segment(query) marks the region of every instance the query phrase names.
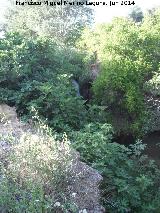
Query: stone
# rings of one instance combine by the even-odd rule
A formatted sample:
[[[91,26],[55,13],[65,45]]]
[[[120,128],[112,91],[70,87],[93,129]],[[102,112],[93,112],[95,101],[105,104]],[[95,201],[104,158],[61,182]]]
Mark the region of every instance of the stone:
[[[99,185],[102,180],[102,176],[95,170],[84,163],[80,161],[80,156],[78,152],[74,151],[74,159],[72,163],[72,170],[73,170],[72,174],[73,174],[68,184],[68,188],[66,194],[66,195],[72,203],[75,203],[78,208],[79,212],[88,213],[101,213],[105,211],[100,204],[100,194]],[[16,109],[3,104],[4,105],[0,105],[0,113],[2,117],[0,124],[0,152],[1,156],[0,157],[0,161],[5,161],[7,156],[8,152],[12,151],[12,145],[9,143],[10,137],[17,138],[17,143],[20,137],[27,131],[32,132],[31,126],[27,124],[23,124],[17,119]],[[54,205],[58,207],[60,206],[60,203],[57,201]]]
[[[71,191],[73,192],[70,197],[70,198],[74,204],[75,203],[81,210],[85,210],[84,209],[89,213],[99,213],[103,212],[102,209],[103,209],[100,204],[100,194],[99,185],[102,180],[102,176],[94,169],[90,167],[86,164],[80,161],[79,157],[80,159],[79,153],[77,153],[73,165],[74,178],[71,182],[69,186],[69,191]],[[74,192],[74,197],[73,195]]]

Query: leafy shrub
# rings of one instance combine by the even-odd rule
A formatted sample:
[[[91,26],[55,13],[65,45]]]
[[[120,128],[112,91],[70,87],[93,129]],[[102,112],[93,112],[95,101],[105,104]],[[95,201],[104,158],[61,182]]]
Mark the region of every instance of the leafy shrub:
[[[146,146],[139,141],[135,144],[128,147],[112,142],[112,138],[113,130],[111,126],[107,124],[101,124],[97,123],[88,125],[83,129],[81,131],[73,133],[73,146],[78,149],[81,155],[83,160],[91,165],[102,173],[104,179],[102,184],[103,200],[105,206],[108,212],[158,212],[160,207],[158,201],[160,197],[160,190],[159,179],[160,171],[154,162],[150,160],[142,154]]]
[[[89,163],[93,163],[97,162],[97,159],[103,158],[103,157],[109,142],[111,142],[113,130],[111,126],[112,125],[97,123],[91,123],[83,127],[85,128],[80,130],[82,131],[73,132],[72,139],[74,141],[73,145],[81,154],[83,158],[83,160]],[[103,163],[103,159],[100,160],[102,160],[101,163]]]
[[[49,76],[52,77],[52,74],[62,73],[61,74],[67,73],[68,74],[72,74],[76,77],[80,77],[86,70],[84,60],[84,56],[85,55],[73,48],[66,48],[55,43],[54,40],[43,37],[39,37],[33,40],[32,38],[24,38],[19,34],[15,32],[10,33],[6,33],[5,38],[0,38],[0,49],[1,53],[0,57],[1,63],[1,76],[0,80],[3,80],[2,76],[11,80],[12,75],[14,74],[15,78],[22,77],[28,77],[33,79],[46,80]]]
[[[140,122],[137,128],[133,128],[133,125],[138,121],[143,121],[146,113],[145,112],[143,93],[142,83],[143,81],[143,77],[139,69],[136,68],[136,64],[128,60],[123,60],[119,61],[119,59],[115,59],[110,63],[106,64],[100,75],[93,84],[93,88],[97,101],[103,105],[107,105],[112,113],[119,112],[119,114],[126,114],[126,112],[129,114],[130,122],[132,124],[131,131],[137,132],[138,128],[142,128],[142,122]],[[115,107],[115,105],[118,106],[119,107]]]
[[[146,82],[145,86],[146,92],[150,92],[152,94],[156,96],[159,96],[160,94],[160,76],[158,72],[156,73],[155,73],[153,77],[152,76],[152,80],[151,78],[148,82]]]
[[[0,58],[1,65],[0,76],[0,90],[3,92],[0,98],[1,102],[6,102],[12,105],[16,105],[18,111],[20,115],[28,115],[31,107],[35,107],[39,112],[40,115],[48,119],[49,124],[59,131],[63,129],[67,131],[71,128],[78,129],[82,126],[85,120],[86,110],[82,98],[76,96],[76,92],[71,83],[71,78],[82,79],[83,73],[87,75],[85,64],[83,61],[84,56],[75,49],[65,49],[64,47],[56,45],[54,41],[50,39],[39,37],[35,40],[22,38],[18,33],[11,33],[6,35],[6,37],[0,40],[0,49],[1,53]]]
[[[97,104],[108,106],[112,115],[126,116],[130,124],[127,128],[136,135],[141,132],[143,124],[145,123],[146,117],[144,95],[145,94],[144,87],[146,81],[152,78],[153,72],[157,72],[159,68],[159,52],[157,44],[159,41],[159,25],[160,13],[157,9],[154,15],[146,15],[143,20],[142,24],[137,24],[126,18],[116,18],[110,23],[96,26],[94,30],[85,30],[79,43],[79,46],[89,54],[93,54],[96,52],[100,65],[100,73],[93,85],[94,98],[95,98]]]
[[[76,207],[69,199],[66,194],[69,180],[74,176],[72,168],[73,153],[66,135],[63,136],[63,140],[61,142],[53,138],[45,125],[43,125],[35,133],[23,133],[19,140],[15,136],[5,138],[5,141],[10,144],[11,148],[10,153],[6,154],[5,159],[1,160],[1,171],[0,192],[1,190],[0,199],[0,206],[1,212],[13,212],[17,213],[24,212],[61,212],[69,211],[70,210],[74,212]],[[56,205],[57,201],[60,205]]]
[[[32,107],[34,107],[39,113],[44,118],[48,120],[48,124],[53,127],[58,131],[63,130],[67,131],[71,128],[76,129],[80,129],[84,124],[86,120],[86,114],[87,112],[84,105],[84,101],[80,97],[76,97],[76,93],[74,89],[71,84],[70,80],[67,75],[58,75],[54,77],[54,82],[50,81],[42,83],[37,81],[29,82],[24,83],[19,98],[17,96],[17,103],[18,111],[22,114],[29,114]]]

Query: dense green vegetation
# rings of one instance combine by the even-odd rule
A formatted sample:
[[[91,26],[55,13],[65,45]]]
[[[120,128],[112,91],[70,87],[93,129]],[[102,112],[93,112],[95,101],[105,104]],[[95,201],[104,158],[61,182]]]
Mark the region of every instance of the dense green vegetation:
[[[79,43],[82,49],[86,49],[91,54],[96,50],[101,66],[101,73],[93,84],[93,89],[95,96],[96,102],[102,105],[106,105],[113,111],[119,111],[118,114],[127,118],[130,127],[130,131],[138,133],[138,129],[141,131],[145,121],[146,114],[145,110],[144,95],[145,95],[144,86],[145,82],[151,78],[154,72],[159,72],[159,46],[158,46],[160,34],[159,28],[160,16],[159,10],[157,10],[153,16],[149,15],[144,17],[143,21],[140,25],[127,19],[116,19],[110,24],[97,26],[96,30],[86,30],[82,38]]]
[[[23,132],[21,138],[17,142],[17,137],[12,135],[12,133],[6,137],[0,136],[2,141],[3,140],[12,145],[12,153],[9,155],[1,151],[1,158],[5,158],[5,163],[1,161],[1,175],[3,175],[0,184],[0,212],[14,212],[16,213],[29,212],[35,213],[38,212],[64,212],[71,211],[76,212],[77,206],[69,200],[69,196],[65,193],[68,186],[68,182],[74,177],[74,172],[72,168],[73,151],[69,145],[69,141],[64,134],[62,143],[51,136],[48,128],[41,124],[34,134],[30,132]],[[55,205],[57,201],[64,206],[57,206]],[[7,161],[7,167],[5,164]]]
[[[76,7],[69,4],[63,4],[60,6],[50,6],[46,4],[41,0],[38,2],[42,2],[42,6],[31,6],[27,5],[23,6],[15,5],[15,0],[8,0],[12,3],[8,10],[6,16],[7,21],[4,26],[5,30],[10,31],[16,31],[20,32],[23,36],[30,37],[44,36],[52,38],[58,42],[64,42],[65,44],[74,45],[75,41],[79,38],[82,32],[86,25],[88,25],[93,22],[93,10],[89,7],[85,5]],[[76,0],[74,0],[75,4],[80,1]],[[81,0],[81,2],[85,2],[85,0]],[[71,0],[67,2],[72,2]]]
[[[146,156],[142,154],[144,149],[145,149],[145,145],[140,142],[142,141],[137,141],[137,143],[128,147],[126,147],[117,143],[113,142],[112,138],[113,134],[113,130],[111,126],[107,124],[102,125],[102,124],[95,123],[88,125],[82,130],[74,134],[74,147],[79,150],[82,156],[84,161],[88,163],[99,171],[103,174],[104,180],[102,184],[103,202],[108,212],[138,212],[136,213],[145,212],[158,212],[160,208],[159,203],[160,194],[159,187],[159,175],[160,171],[154,163],[153,161],[149,161]]]
[[[150,113],[146,105],[145,96],[152,90],[156,91],[156,95],[158,95],[160,50],[159,42],[160,36],[160,10],[156,9],[153,14],[145,15],[141,23],[136,23],[132,20],[125,18],[116,18],[109,24],[100,25],[93,29],[88,28],[82,32],[80,27],[80,34],[69,38],[72,39],[65,46],[66,40],[61,39],[61,42],[57,42],[57,38],[42,33],[35,36],[28,36],[32,32],[26,28],[21,33],[21,25],[16,26],[17,32],[13,31],[14,27],[6,28],[6,32],[5,37],[0,39],[0,101],[16,107],[19,116],[26,121],[34,115],[32,109],[36,109],[41,119],[46,121],[56,135],[61,138],[65,131],[73,147],[80,152],[82,160],[96,169],[103,175],[104,179],[102,185],[102,202],[108,212],[134,212],[138,213],[153,212],[158,213],[160,209],[159,198],[160,200],[160,170],[154,161],[150,160],[143,153],[146,146],[139,140],[135,141],[135,144],[126,147],[115,142],[113,138],[118,132],[132,133],[137,138],[144,134],[146,128],[145,124],[149,121]],[[13,195],[18,188],[8,188],[9,183],[5,178],[3,187],[3,194],[0,195],[0,205],[7,206],[9,212],[19,212],[24,211],[20,206],[21,204],[10,205]],[[92,98],[86,102],[83,97],[77,96],[77,93],[72,83],[72,79],[76,79],[82,89],[84,82],[92,83]],[[90,74],[90,65],[94,60],[95,52],[97,56],[100,66],[100,71],[98,77],[93,81]],[[28,211],[35,212],[35,205],[32,203],[26,207]],[[27,190],[32,191],[41,190],[32,184]],[[18,160],[23,156],[17,156],[11,162],[16,165]],[[19,144],[20,154],[24,148]],[[24,153],[28,151],[26,142]],[[25,179],[24,183],[29,187],[29,183]],[[47,209],[38,212],[51,212]],[[37,191],[36,195],[45,193]],[[39,155],[43,154],[40,148]],[[9,200],[5,200],[6,194]],[[26,159],[31,158],[28,154]],[[11,189],[12,194],[8,194]],[[76,28],[73,28],[72,34]],[[15,180],[17,181],[17,173]]]
[[[79,73],[83,74],[85,71],[85,65],[82,64],[83,59],[82,55],[76,52],[73,48],[70,51],[58,46],[51,40],[43,38],[39,38],[34,40],[30,39],[24,39],[18,34],[9,34],[5,39],[1,41],[2,52],[1,56],[1,66],[3,71],[0,76],[1,80],[1,87],[5,92],[1,98],[3,100],[7,100],[11,104],[16,104],[18,112],[22,115],[27,115],[31,109],[31,107],[35,107],[41,115],[48,119],[51,126],[62,130],[66,129],[63,125],[74,128],[81,128],[81,122],[84,122],[86,113],[84,103],[80,98],[76,97],[76,92],[72,86],[71,81],[71,77],[80,78]]]

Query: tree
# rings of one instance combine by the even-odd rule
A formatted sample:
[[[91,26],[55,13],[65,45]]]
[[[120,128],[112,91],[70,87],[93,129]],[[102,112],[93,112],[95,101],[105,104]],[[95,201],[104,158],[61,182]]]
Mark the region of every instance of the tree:
[[[82,48],[87,50],[91,54],[97,51],[99,61],[100,61],[101,70],[99,75],[93,84],[94,97],[98,103],[104,106],[107,106],[111,113],[116,119],[120,117],[126,117],[127,122],[120,122],[120,126],[116,121],[117,128],[124,128],[135,133],[136,134],[143,126],[146,117],[144,96],[145,98],[144,85],[147,80],[151,79],[154,72],[158,72],[159,68],[159,52],[160,24],[160,12],[158,9],[153,16],[149,15],[145,16],[141,25],[137,25],[134,21],[129,20],[126,18],[117,18],[111,23],[98,26],[94,29],[85,31],[79,43]],[[123,124],[126,123],[126,126]]]
[[[140,7],[136,6],[135,6],[129,15],[129,19],[130,17],[133,21],[137,22],[141,22],[143,19],[144,18],[143,13]]]
[[[11,5],[6,16],[7,20],[5,27],[6,31],[18,31],[25,35],[34,36],[41,35],[50,37],[55,38],[59,41],[68,42],[68,43],[73,42],[80,36],[82,29],[93,21],[93,10],[89,6],[85,5],[79,6],[75,5],[75,6],[68,4],[72,2],[69,0],[67,5],[53,6],[45,5],[43,0],[41,0],[41,6],[25,5],[23,6],[15,5],[15,1],[10,0]],[[85,0],[80,2],[86,2]],[[58,0],[54,2],[59,2]],[[77,0],[74,2],[78,2]]]

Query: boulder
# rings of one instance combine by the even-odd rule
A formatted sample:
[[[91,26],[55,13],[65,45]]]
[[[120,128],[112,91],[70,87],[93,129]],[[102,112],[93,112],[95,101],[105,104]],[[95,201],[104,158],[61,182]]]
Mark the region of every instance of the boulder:
[[[100,199],[100,195],[99,184],[102,180],[102,176],[94,169],[90,167],[84,163],[80,161],[80,156],[77,152],[73,166],[74,178],[72,179],[68,188],[71,193],[70,194],[70,199],[79,207],[80,211],[86,210],[89,213],[99,213],[104,212],[102,207],[99,203]]]

